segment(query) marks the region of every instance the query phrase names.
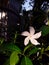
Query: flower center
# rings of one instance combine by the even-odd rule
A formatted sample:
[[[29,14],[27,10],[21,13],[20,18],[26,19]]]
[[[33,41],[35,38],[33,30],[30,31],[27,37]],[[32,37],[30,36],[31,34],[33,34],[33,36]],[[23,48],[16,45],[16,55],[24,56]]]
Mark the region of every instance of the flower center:
[[[28,36],[31,38],[32,36],[33,35]]]

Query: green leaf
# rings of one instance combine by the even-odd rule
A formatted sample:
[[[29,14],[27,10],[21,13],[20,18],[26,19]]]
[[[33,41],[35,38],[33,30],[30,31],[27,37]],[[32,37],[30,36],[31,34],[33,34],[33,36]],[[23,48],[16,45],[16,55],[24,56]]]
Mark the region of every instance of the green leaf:
[[[33,65],[32,61],[29,59],[30,58],[25,56],[22,58],[21,65]]]
[[[39,29],[42,31],[42,35],[44,36],[48,34],[49,32],[49,26],[43,26]]]
[[[44,52],[44,48],[45,47],[41,48],[41,54],[45,53]]]
[[[47,51],[49,50],[49,46],[44,50]]]
[[[0,38],[0,46],[4,41],[4,39],[2,38]]]
[[[16,51],[15,51],[11,54],[10,59],[10,65],[16,65],[19,61],[19,57]]]
[[[21,53],[21,51],[19,47],[13,44],[3,44],[0,48],[1,51],[2,49],[6,51],[7,50],[8,51],[12,51],[10,52],[16,51],[17,53]]]
[[[18,36],[17,32],[16,31],[14,38],[14,43],[16,43],[17,36]]]
[[[38,52],[39,48],[35,47],[33,47],[29,52],[29,56]]]

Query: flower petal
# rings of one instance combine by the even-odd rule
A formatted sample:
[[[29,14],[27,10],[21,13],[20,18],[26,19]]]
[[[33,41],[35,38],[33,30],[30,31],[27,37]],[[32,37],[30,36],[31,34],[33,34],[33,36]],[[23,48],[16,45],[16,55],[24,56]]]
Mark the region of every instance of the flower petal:
[[[35,30],[31,25],[29,29],[30,29],[30,33],[32,36],[35,32]]]
[[[26,46],[29,42],[29,37],[26,37],[24,41],[24,45]]]
[[[41,31],[33,35],[33,38],[38,39],[41,35]]]
[[[40,45],[40,43],[36,41],[36,40],[31,38],[30,40],[32,44],[36,45]]]
[[[30,35],[29,32],[25,31],[20,34],[24,36],[29,36]]]

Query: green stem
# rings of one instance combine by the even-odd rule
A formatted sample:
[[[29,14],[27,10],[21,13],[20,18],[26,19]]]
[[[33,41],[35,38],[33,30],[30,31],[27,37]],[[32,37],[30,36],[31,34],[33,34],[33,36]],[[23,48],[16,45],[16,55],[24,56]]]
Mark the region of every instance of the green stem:
[[[31,47],[32,45],[33,44],[29,44],[29,45],[25,47],[23,53],[25,53],[27,49]]]

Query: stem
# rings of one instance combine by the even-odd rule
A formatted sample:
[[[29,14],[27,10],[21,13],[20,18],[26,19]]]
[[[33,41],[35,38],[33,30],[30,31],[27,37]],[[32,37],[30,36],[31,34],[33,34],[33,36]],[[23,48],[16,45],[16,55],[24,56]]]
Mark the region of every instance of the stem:
[[[27,46],[24,48],[23,54],[24,53],[25,53],[27,49],[31,47],[33,45],[31,44]]]

